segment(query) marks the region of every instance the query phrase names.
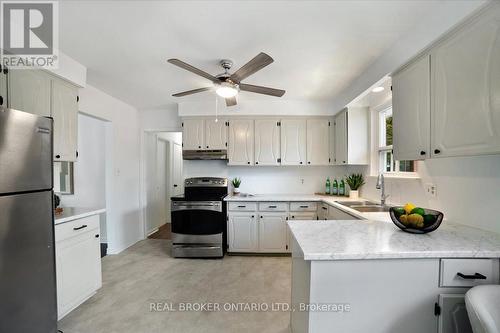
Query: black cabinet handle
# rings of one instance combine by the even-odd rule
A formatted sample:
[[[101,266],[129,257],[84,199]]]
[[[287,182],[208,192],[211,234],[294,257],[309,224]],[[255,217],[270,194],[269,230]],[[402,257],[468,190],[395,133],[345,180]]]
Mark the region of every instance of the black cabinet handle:
[[[59,159],[61,156],[60,155],[56,155],[55,158]]]
[[[207,144],[206,148],[208,149],[209,147]]]
[[[260,164],[258,163],[260,162],[255,162],[256,165]]]
[[[81,225],[83,226],[73,228],[74,231],[75,229],[75,231],[83,229],[87,227],[87,225]]]
[[[244,205],[240,205],[236,207],[240,208],[246,208],[246,206]]]
[[[322,207],[323,210],[327,210],[327,207]]]
[[[277,206],[275,205],[272,205],[268,206],[268,208],[277,208]]]
[[[296,217],[292,215],[292,219],[294,219]]]
[[[470,280],[483,280],[487,279],[487,277],[477,272],[472,275],[462,274],[464,273],[458,272],[457,275],[463,279]]]
[[[308,160],[308,164],[311,164],[310,160],[309,162]]]
[[[4,102],[3,96],[0,96],[0,106],[2,106]]]
[[[247,163],[248,164],[250,164],[249,160]]]
[[[254,218],[256,216],[252,215],[251,218]]]
[[[434,152],[436,154],[440,154],[441,151],[439,149],[435,149]]]
[[[308,208],[308,206],[307,205],[304,205],[300,206],[300,208]]]
[[[178,185],[176,184],[174,184],[173,187],[178,187]]]
[[[426,155],[426,152],[425,151],[421,151],[420,154],[420,155],[424,156],[422,155]]]
[[[260,216],[261,220],[263,217],[264,216]]]
[[[97,234],[96,233],[95,238],[99,238],[99,234]]]
[[[344,164],[346,164],[346,161],[343,161]]]
[[[301,160],[300,164],[302,165],[303,163]]]

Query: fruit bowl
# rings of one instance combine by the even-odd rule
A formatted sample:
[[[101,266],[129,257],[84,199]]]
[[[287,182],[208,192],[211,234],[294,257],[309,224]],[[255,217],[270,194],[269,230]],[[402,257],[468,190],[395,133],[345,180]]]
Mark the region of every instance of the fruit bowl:
[[[429,209],[418,208],[418,207],[411,210],[410,214],[408,214],[408,210],[401,206],[394,207],[391,207],[389,211],[392,222],[403,231],[416,234],[422,234],[431,232],[437,229],[440,225],[444,216],[441,212]]]

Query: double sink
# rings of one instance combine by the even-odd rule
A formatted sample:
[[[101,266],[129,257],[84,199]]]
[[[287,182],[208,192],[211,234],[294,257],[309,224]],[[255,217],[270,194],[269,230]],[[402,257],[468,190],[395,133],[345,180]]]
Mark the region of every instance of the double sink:
[[[338,203],[353,209],[359,212],[388,212],[390,208],[390,206],[378,204],[378,203],[371,201],[335,201]]]

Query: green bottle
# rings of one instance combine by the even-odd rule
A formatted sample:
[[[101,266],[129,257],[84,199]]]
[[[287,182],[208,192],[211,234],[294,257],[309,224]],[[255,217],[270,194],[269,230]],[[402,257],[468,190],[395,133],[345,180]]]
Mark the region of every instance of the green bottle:
[[[328,176],[326,182],[325,194],[330,194],[330,180]]]
[[[334,179],[332,189],[332,195],[338,195],[338,183],[336,179]]]
[[[345,194],[345,185],[344,180],[341,180],[340,183],[338,193],[340,196],[344,196]]]

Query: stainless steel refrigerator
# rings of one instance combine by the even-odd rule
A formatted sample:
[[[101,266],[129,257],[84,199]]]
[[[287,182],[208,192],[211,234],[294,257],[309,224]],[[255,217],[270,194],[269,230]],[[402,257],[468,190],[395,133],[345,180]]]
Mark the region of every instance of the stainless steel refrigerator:
[[[54,237],[52,178],[52,119],[14,110],[0,108],[0,332],[57,333],[57,310]]]

